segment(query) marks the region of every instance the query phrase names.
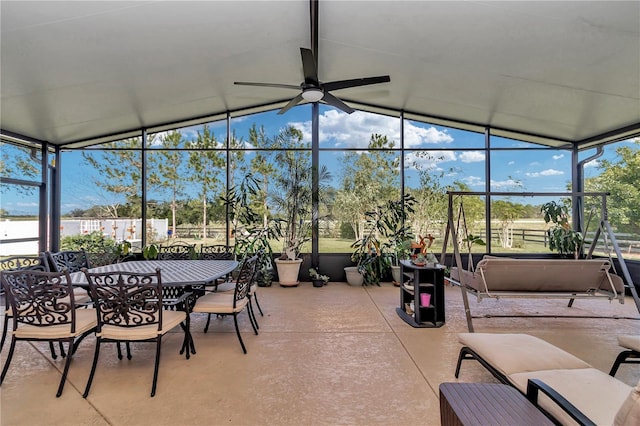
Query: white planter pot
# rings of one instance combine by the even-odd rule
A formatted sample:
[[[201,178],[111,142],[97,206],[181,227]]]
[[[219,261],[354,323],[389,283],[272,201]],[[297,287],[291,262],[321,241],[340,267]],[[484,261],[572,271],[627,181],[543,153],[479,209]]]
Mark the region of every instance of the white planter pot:
[[[401,267],[399,266],[392,265],[391,268],[393,281],[397,283],[401,283]]]
[[[299,283],[298,277],[301,264],[303,260],[302,259],[288,260],[275,259],[275,262],[278,274],[279,280],[279,284],[282,286],[297,286]]]
[[[346,276],[347,281],[349,285],[356,286],[362,286],[364,280],[362,274],[359,272],[357,267],[345,267],[344,269]]]

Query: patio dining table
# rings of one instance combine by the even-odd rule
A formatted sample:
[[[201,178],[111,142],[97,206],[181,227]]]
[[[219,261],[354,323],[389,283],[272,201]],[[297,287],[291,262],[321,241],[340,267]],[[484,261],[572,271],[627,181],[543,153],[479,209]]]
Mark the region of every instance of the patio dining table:
[[[143,261],[133,261],[106,265],[89,269],[89,272],[96,273],[113,272],[117,271],[147,273],[154,272],[158,267],[161,271],[162,287],[181,287],[207,285],[215,282],[215,280],[224,276],[230,273],[238,266],[238,262],[234,260],[145,260]],[[86,278],[82,272],[77,272],[70,275],[75,286],[88,286]]]
[[[89,272],[97,273],[114,272],[127,272],[150,273],[160,269],[161,273],[162,287],[170,290],[167,292],[178,297],[194,288],[198,288],[214,283],[218,279],[232,272],[238,266],[238,262],[234,260],[145,260],[143,261],[132,261],[106,265],[89,269]],[[191,353],[195,353],[195,346],[188,326],[182,325],[185,335],[184,341],[180,353],[186,351],[187,360]],[[88,287],[87,279],[83,272],[70,273],[73,284],[80,287]],[[189,315],[192,303],[187,301],[187,315]]]

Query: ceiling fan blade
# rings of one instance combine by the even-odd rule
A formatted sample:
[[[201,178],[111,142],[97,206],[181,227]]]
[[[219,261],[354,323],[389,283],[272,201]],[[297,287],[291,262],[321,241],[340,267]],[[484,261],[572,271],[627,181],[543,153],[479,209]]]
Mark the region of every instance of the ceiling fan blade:
[[[304,48],[300,48],[302,60],[305,83],[313,85],[317,87],[319,86],[319,82],[317,74],[317,65],[315,59],[311,50]]]
[[[352,112],[356,111],[347,105],[342,101],[336,97],[326,91],[325,92],[322,100],[328,104],[337,108],[349,114],[354,113]]]
[[[278,113],[280,115],[284,114],[286,112],[290,109],[295,106],[303,100],[302,93],[300,93],[282,108]]]
[[[246,82],[234,82],[235,85],[255,86],[264,87],[269,87],[282,88],[300,90],[300,85],[290,85],[286,84],[270,83],[266,83]]]
[[[383,83],[390,82],[390,78],[387,74],[386,76],[382,76],[362,78],[353,79],[336,81],[324,83],[322,85],[325,90],[336,90],[367,85]]]

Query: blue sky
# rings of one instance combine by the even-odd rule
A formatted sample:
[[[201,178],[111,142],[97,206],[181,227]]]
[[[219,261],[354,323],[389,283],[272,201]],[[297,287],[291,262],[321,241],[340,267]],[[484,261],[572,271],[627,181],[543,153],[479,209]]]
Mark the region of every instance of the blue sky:
[[[457,180],[466,183],[472,190],[481,191],[485,188],[485,153],[480,150],[484,145],[484,135],[407,120],[405,124],[405,149],[426,149],[431,155],[431,159],[417,158],[416,152],[409,151],[404,160],[408,164],[415,160],[422,166],[438,173],[442,171],[445,175],[443,183],[447,184]],[[570,180],[571,152],[545,149],[495,150],[491,157],[492,174],[490,178],[492,191],[521,191],[554,192],[564,191]],[[400,123],[397,118],[357,111],[350,115],[329,107],[320,106],[320,148],[366,148],[372,133],[384,134],[399,147],[400,135]],[[62,198],[62,213],[67,212],[75,208],[86,208],[94,204],[112,204],[114,195],[103,192],[93,184],[97,174],[82,158],[80,151],[63,153]],[[305,140],[311,141],[310,105],[301,105],[280,116],[274,111],[232,119],[232,128],[237,136],[247,141],[249,128],[254,123],[265,128],[267,135],[273,135],[286,126],[293,125],[303,132]],[[2,196],[2,207],[14,214],[34,214],[37,208],[37,196],[4,192]],[[340,176],[341,153],[321,152],[320,161],[328,166],[336,179]],[[492,137],[493,146],[505,148],[539,147],[533,144]],[[226,133],[226,123],[219,122],[208,124],[218,140],[224,140]],[[415,169],[409,167],[405,172],[409,186],[415,186],[418,181]],[[591,161],[584,170],[587,177],[597,174],[597,161]],[[181,130],[186,138],[194,137],[201,125]],[[610,145],[605,148],[605,154],[602,158],[615,158],[615,145]],[[581,158],[592,155],[596,150],[581,152]]]

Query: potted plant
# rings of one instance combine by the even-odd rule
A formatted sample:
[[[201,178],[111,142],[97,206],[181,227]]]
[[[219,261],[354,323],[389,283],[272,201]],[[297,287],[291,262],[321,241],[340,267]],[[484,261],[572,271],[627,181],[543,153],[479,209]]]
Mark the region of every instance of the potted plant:
[[[410,230],[405,224],[408,214],[414,211],[415,198],[406,193],[400,200],[389,200],[372,211],[366,213],[368,233],[361,239],[355,242],[351,246],[354,250],[350,259],[357,264],[358,270],[362,275],[364,284],[374,284],[379,285],[381,280],[389,271],[393,254],[391,247],[397,244],[404,244],[404,241],[410,241]]]
[[[546,224],[553,223],[553,226],[546,231],[549,238],[549,249],[558,251],[561,257],[572,257],[576,259],[580,257],[584,240],[582,233],[573,230],[569,221],[569,212],[567,206],[553,201],[541,205],[541,211],[544,215],[544,220]]]
[[[399,286],[402,280],[401,271],[400,260],[404,260],[409,258],[411,253],[411,243],[410,239],[404,240],[399,240],[391,239],[390,243],[392,250],[392,262],[391,266],[392,278],[394,282],[394,285]]]
[[[326,285],[330,278],[329,276],[320,274],[319,273],[317,268],[310,268],[309,271],[310,278],[312,281],[314,287],[322,287]]]
[[[277,219],[265,220],[252,206],[252,201],[258,196],[260,180],[249,173],[244,176],[239,185],[233,185],[221,199],[229,214],[229,220],[232,228],[231,232],[234,238],[234,252],[239,261],[248,256],[252,256],[260,251],[264,250],[265,255],[260,257],[257,280],[258,285],[263,287],[271,285],[273,273],[273,253],[270,240],[278,239],[281,235],[281,220]]]
[[[275,260],[280,286],[295,286],[299,284],[298,276],[302,260],[300,256],[301,250],[305,243],[311,240],[311,208],[314,191],[319,197],[321,184],[332,177],[325,166],[318,171],[318,186],[314,188],[312,181],[313,170],[311,166],[310,152],[291,149],[303,147],[303,134],[299,129],[289,126],[281,131],[273,140],[271,144],[275,151],[275,162],[278,166],[271,195],[273,201],[283,222],[284,227],[283,232],[284,243],[281,256]]]

